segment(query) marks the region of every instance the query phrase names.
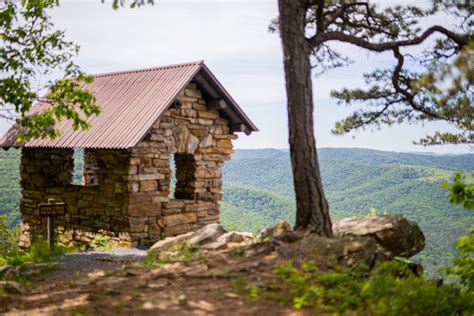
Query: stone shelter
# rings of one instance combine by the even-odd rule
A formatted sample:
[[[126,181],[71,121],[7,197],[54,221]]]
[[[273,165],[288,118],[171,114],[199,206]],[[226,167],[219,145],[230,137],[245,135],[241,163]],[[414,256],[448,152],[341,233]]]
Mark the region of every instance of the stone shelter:
[[[149,243],[165,236],[185,233],[207,224],[219,221],[219,202],[222,197],[222,166],[233,154],[232,141],[237,138],[236,132],[248,134],[258,130],[203,62],[199,61],[156,68],[93,75],[95,81],[86,87],[95,97],[102,110],[101,114],[87,119],[92,127],[84,131],[73,131],[70,121],[62,121],[58,126],[63,135],[55,139],[34,139],[24,143],[15,142],[21,127],[14,125],[0,140],[0,148],[22,148],[20,169],[22,192],[20,207],[22,217],[21,234],[21,245],[28,246],[35,238],[44,238],[46,234],[46,219],[39,216],[38,205],[52,199],[66,203],[66,215],[55,218],[56,232],[65,242],[90,242],[97,233],[108,236],[115,242],[129,246]],[[74,152],[78,148],[83,150],[83,168],[82,185],[73,184]],[[175,172],[176,182],[174,193],[170,194],[172,168]],[[37,112],[48,108],[48,104],[36,103],[32,110]]]

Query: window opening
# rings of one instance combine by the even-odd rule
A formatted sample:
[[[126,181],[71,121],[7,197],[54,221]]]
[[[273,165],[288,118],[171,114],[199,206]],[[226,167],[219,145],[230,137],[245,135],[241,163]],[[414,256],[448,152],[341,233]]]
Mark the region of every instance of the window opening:
[[[196,165],[194,157],[192,154],[174,154],[174,162],[170,161],[171,170],[170,193],[170,198],[183,199],[194,199],[195,187],[195,173]]]
[[[84,159],[84,152],[83,150],[79,148],[75,148],[74,150],[73,161],[74,165],[73,174],[73,179],[72,184],[77,185],[82,185],[83,183],[83,179]]]

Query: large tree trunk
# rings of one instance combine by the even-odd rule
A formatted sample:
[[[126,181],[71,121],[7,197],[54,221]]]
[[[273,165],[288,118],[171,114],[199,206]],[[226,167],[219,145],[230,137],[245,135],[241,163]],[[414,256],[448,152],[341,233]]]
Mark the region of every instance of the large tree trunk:
[[[331,237],[332,233],[331,221],[329,215],[328,204],[325,198],[323,190],[316,150],[313,122],[313,104],[310,57],[310,49],[305,36],[305,17],[306,9],[304,0],[279,0],[279,9],[280,13],[279,20],[284,57],[284,66],[286,83],[288,107],[289,140],[296,199],[296,222],[295,229],[302,229],[309,230],[319,235]]]

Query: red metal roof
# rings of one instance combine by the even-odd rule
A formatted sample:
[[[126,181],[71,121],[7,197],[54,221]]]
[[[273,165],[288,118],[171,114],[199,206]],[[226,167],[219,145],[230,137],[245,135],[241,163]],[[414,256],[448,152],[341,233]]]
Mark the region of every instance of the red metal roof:
[[[244,124],[248,132],[258,130],[233,99],[229,95],[202,61],[138,70],[99,74],[93,75],[94,83],[84,86],[95,95],[97,104],[102,108],[100,115],[91,117],[86,120],[93,126],[87,131],[73,131],[71,122],[65,119],[57,125],[63,134],[54,140],[46,139],[33,139],[24,144],[15,143],[20,126],[16,125],[12,126],[0,140],[0,148],[17,147],[45,147],[68,148],[97,148],[122,149],[134,147],[146,134],[151,127],[168,108],[182,90],[199,74],[200,78],[205,78],[213,89],[214,97],[218,96],[226,100],[228,107],[223,115],[228,117],[231,124]],[[32,112],[42,111],[50,105],[42,103],[37,103],[32,107]]]

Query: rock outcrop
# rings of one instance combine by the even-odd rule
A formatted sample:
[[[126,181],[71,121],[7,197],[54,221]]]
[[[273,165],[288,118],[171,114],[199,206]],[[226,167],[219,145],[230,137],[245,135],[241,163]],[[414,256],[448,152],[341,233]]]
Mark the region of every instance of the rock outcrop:
[[[280,258],[300,260],[313,260],[323,265],[342,264],[346,266],[355,266],[361,264],[371,267],[380,262],[389,260],[396,256],[409,257],[421,251],[424,246],[424,236],[419,226],[400,215],[385,215],[381,216],[370,216],[355,218],[349,218],[334,222],[333,227],[335,238],[329,238],[318,236],[307,231],[293,231],[288,222],[282,221],[264,230],[255,238],[252,233],[236,232],[227,232],[217,223],[209,224],[194,232],[167,238],[158,242],[151,247],[150,251],[158,250],[160,257],[165,257],[171,253],[176,253],[186,244],[192,247],[198,246],[207,253],[239,247],[244,247],[248,250],[247,254],[264,255],[277,252]]]
[[[226,233],[222,226],[216,223],[212,223],[207,225],[196,231],[172,237],[168,237],[155,243],[148,251],[172,252],[180,249],[185,244],[192,247],[198,246],[202,246],[203,249],[212,250],[224,249],[251,244],[254,240],[253,234],[245,232],[230,232]]]
[[[391,215],[369,216],[343,219],[333,223],[333,232],[336,237],[353,236],[370,236],[386,251],[387,256],[394,257],[392,256],[410,257],[423,250],[425,243],[425,238],[420,228],[417,223],[410,221],[398,214],[389,214]]]

